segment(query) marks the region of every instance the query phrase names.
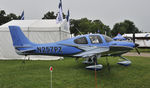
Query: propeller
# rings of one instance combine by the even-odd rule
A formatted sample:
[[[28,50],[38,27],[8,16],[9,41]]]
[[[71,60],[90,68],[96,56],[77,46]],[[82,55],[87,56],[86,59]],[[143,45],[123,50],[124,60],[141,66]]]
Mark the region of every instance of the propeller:
[[[135,48],[136,50],[139,55],[140,55],[140,52],[136,46]]]
[[[134,47],[138,54],[140,55],[140,52],[137,47],[140,45],[136,43],[135,42],[135,32],[133,32],[133,42],[135,45],[135,47]]]
[[[133,43],[135,43],[135,32],[133,32]]]

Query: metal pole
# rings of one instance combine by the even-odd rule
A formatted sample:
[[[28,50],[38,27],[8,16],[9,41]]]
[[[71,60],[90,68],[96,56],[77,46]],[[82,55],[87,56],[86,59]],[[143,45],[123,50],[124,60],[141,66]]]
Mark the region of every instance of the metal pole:
[[[60,37],[60,42],[61,40],[61,27],[59,27]]]
[[[96,60],[95,62],[95,88],[97,88],[97,80],[96,77],[97,79],[96,74]]]
[[[51,87],[49,88],[52,88],[52,71],[51,74]]]

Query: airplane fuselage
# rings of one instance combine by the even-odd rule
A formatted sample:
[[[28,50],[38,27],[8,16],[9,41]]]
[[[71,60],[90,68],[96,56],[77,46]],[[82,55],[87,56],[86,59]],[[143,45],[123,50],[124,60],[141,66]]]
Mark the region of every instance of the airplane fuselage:
[[[110,56],[122,54],[127,52],[133,48],[134,44],[129,42],[126,42],[114,41],[110,39],[111,40],[107,41],[106,40],[104,36],[106,35],[96,34],[93,34],[89,35],[85,35],[79,36],[65,40],[54,43],[40,44],[33,44],[32,47],[30,47],[32,51],[23,52],[23,53],[18,52],[18,54],[23,55],[47,55],[62,56],[66,56],[77,57],[73,55],[78,54],[84,52],[84,50],[80,48],[79,48],[75,46],[80,46],[95,47],[95,46],[98,47],[110,47],[110,50],[101,54],[101,56]],[[92,43],[92,39],[91,41],[90,36],[95,36],[101,38],[101,42],[99,43]],[[74,40],[77,40],[81,38],[83,38],[83,36],[86,40],[86,44],[76,44],[76,41]],[[26,48],[28,49],[30,48],[28,47]],[[18,48],[19,51],[21,48],[20,49]],[[25,49],[23,46],[22,48],[24,48]]]

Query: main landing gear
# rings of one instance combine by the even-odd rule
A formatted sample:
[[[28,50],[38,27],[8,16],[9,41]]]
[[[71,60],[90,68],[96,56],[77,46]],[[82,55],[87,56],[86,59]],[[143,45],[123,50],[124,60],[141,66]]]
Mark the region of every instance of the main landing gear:
[[[94,65],[87,66],[86,69],[92,70],[96,70],[97,71],[102,69],[103,67],[103,65],[97,63],[97,56],[92,56],[94,57],[90,58],[87,60],[85,61],[84,62],[84,63],[87,62],[86,64],[90,63],[90,64],[94,63]],[[91,59],[90,61],[89,59]]]
[[[97,63],[97,58],[99,57],[95,56],[92,56],[94,57],[87,58],[86,61],[83,61],[84,64],[92,64],[94,65],[87,66],[86,69],[92,70],[96,70],[97,71],[102,69],[103,67],[103,65]],[[117,64],[125,66],[129,66],[132,62],[126,58],[121,56],[118,56],[121,58],[125,60],[125,61],[118,62]],[[107,57],[106,58],[108,69],[110,72],[110,68]]]

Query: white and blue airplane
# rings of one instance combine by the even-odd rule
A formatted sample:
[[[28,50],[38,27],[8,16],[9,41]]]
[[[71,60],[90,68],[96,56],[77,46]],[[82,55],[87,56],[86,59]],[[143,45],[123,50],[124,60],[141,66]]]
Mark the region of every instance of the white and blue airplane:
[[[124,61],[118,62],[118,64],[125,65],[127,65],[126,66],[131,64],[131,61],[121,56],[123,54],[128,52],[134,48],[138,47],[138,44],[133,43],[131,42],[115,41],[111,38],[105,35],[99,34],[88,34],[75,37],[60,41],[53,43],[41,44],[37,44],[30,41],[24,34],[21,30],[19,26],[9,26],[11,36],[13,41],[13,45],[15,49],[17,54],[22,55],[26,55],[24,56],[31,55],[46,55],[63,56],[79,58],[86,58],[86,60],[82,63],[92,64],[94,65],[91,65],[86,67],[87,69],[96,70],[94,69],[98,70],[102,69],[103,66],[102,65],[97,63],[97,58],[103,57],[106,56],[118,56],[126,60]],[[93,64],[95,63],[95,65]]]

